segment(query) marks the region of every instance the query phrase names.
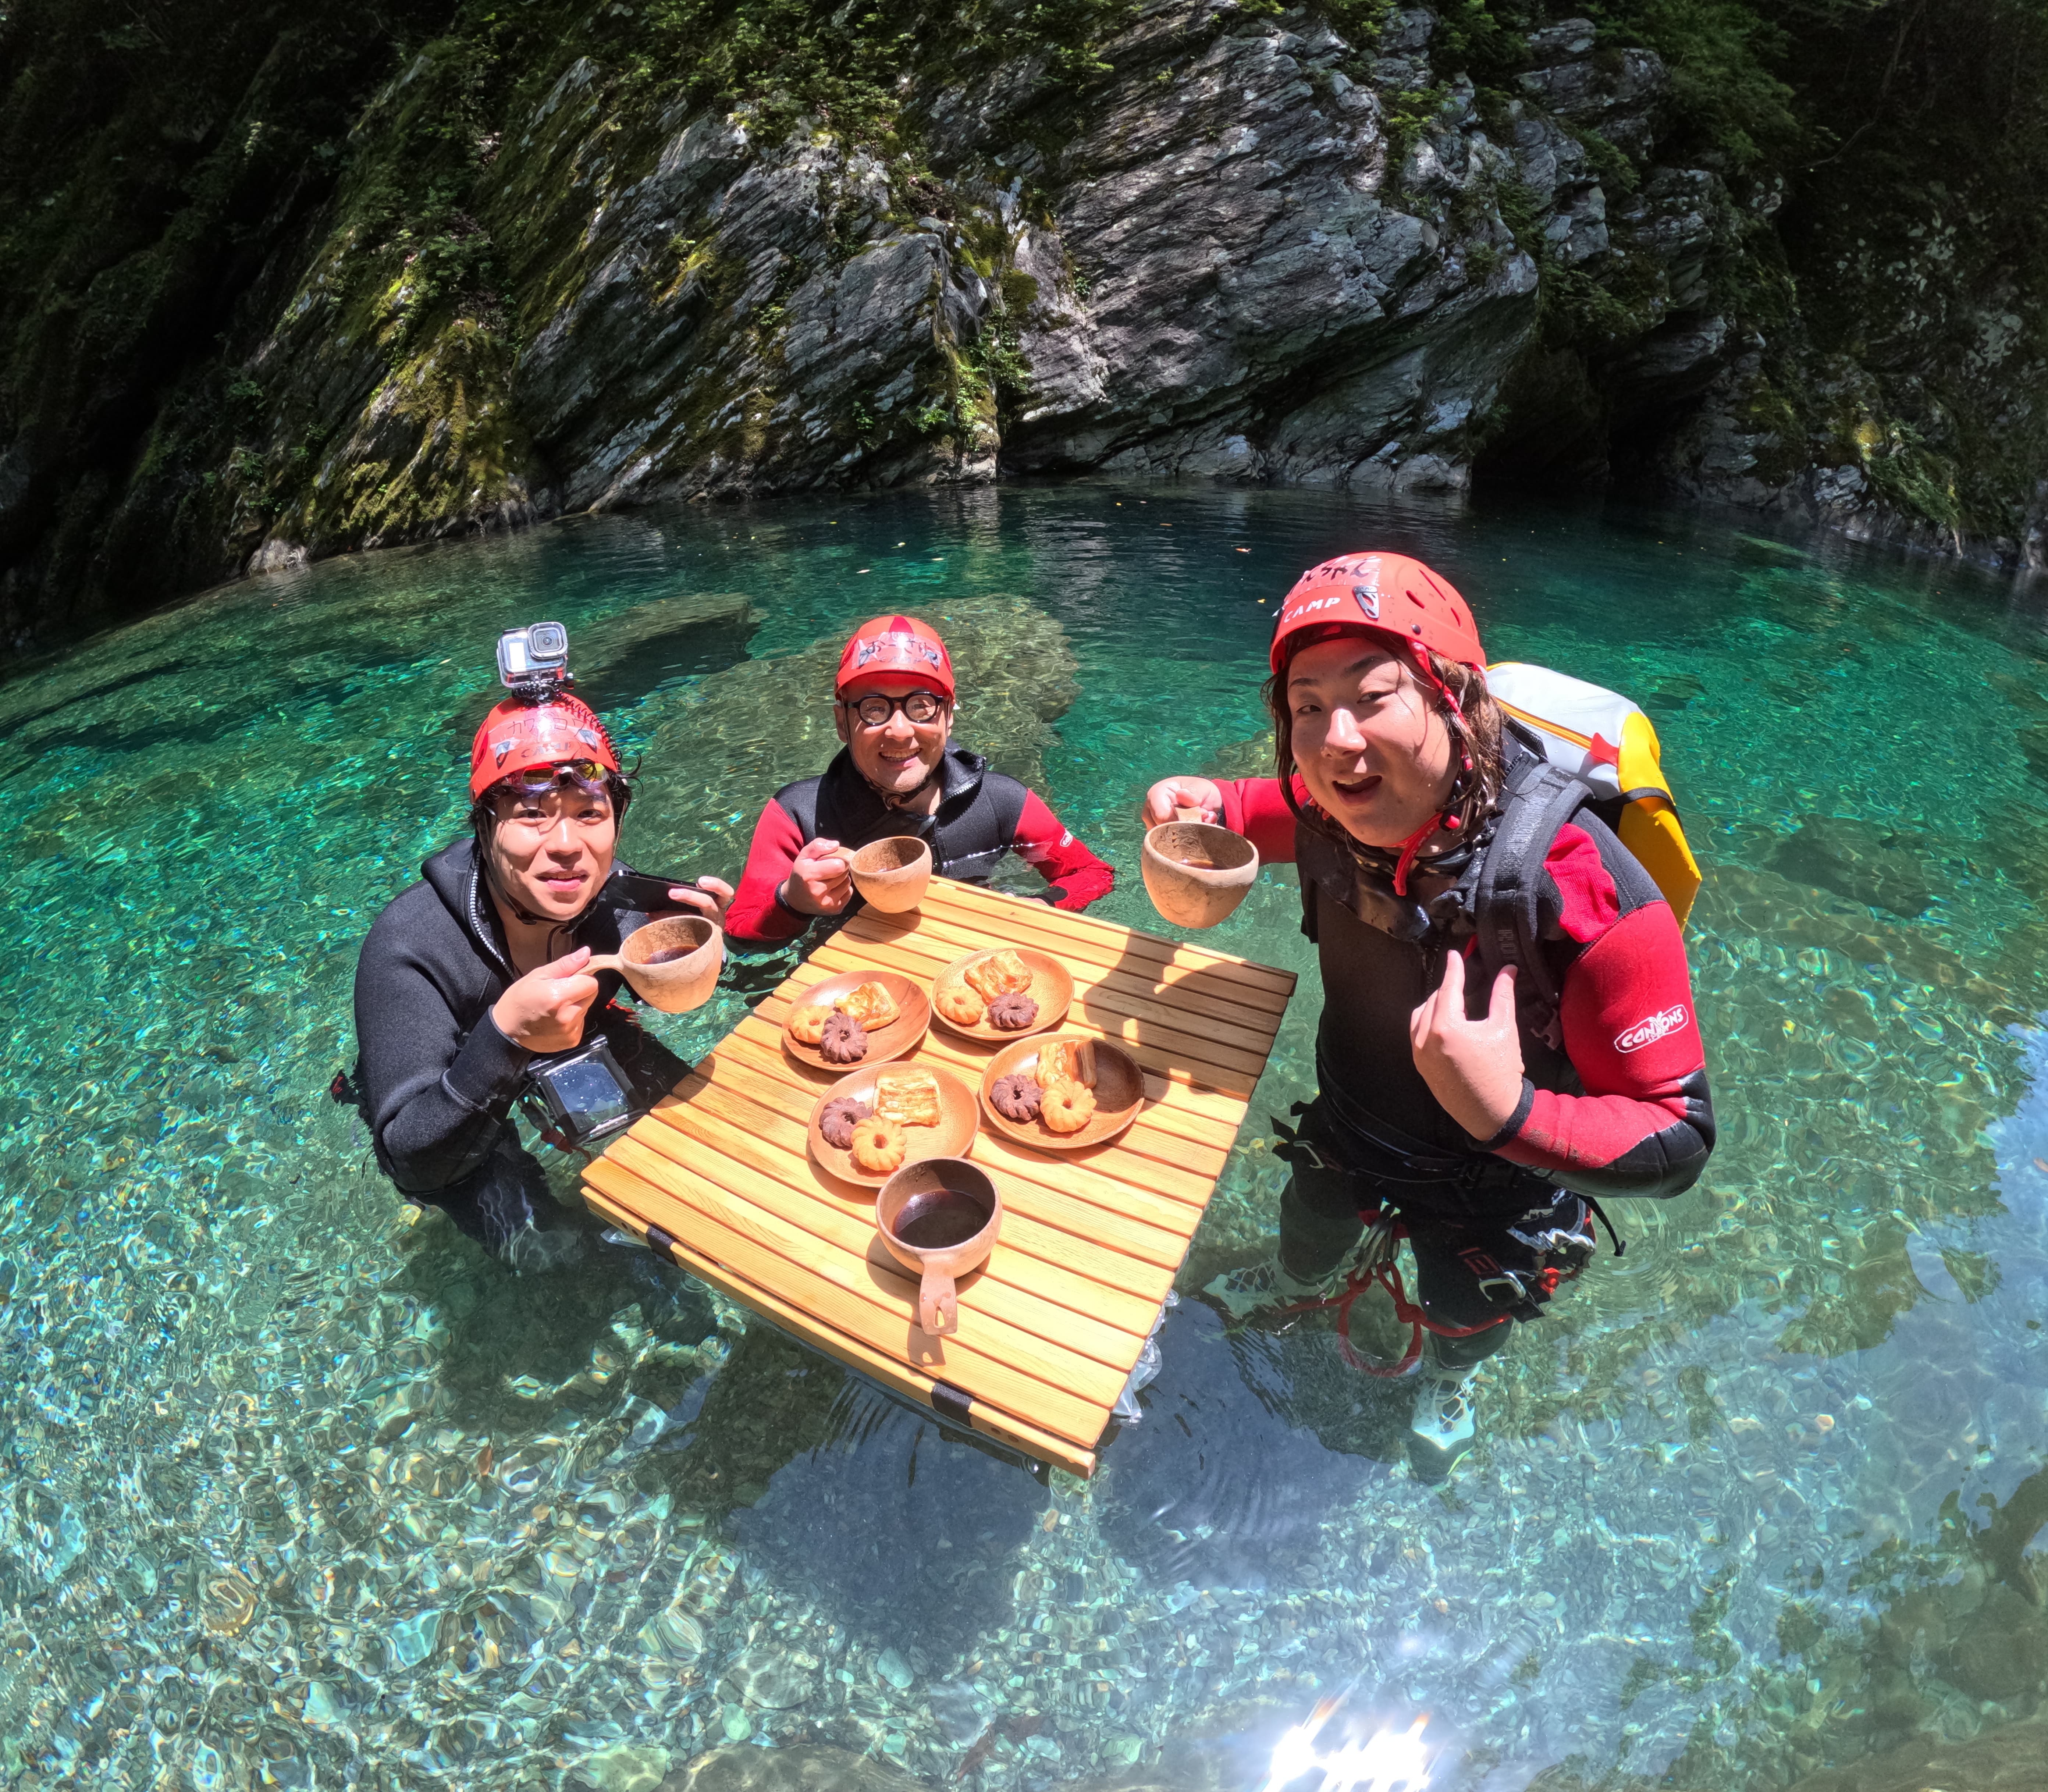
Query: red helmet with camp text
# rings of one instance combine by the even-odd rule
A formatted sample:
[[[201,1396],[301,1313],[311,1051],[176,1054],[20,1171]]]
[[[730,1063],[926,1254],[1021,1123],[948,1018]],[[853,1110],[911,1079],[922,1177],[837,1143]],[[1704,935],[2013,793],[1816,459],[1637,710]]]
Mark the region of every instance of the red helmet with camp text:
[[[845,645],[836,679],[836,693],[843,698],[866,684],[912,678],[927,684],[951,701],[956,692],[948,651],[936,630],[921,620],[898,614],[876,616],[863,623]]]
[[[539,704],[513,699],[500,703],[491,711],[473,738],[469,790],[473,800],[494,784],[532,767],[593,761],[609,773],[620,770],[618,755],[601,721],[587,705],[567,692],[558,692]]]
[[[1277,674],[1294,649],[1324,634],[1356,630],[1383,638],[1391,644],[1433,651],[1446,660],[1484,670],[1485,658],[1470,607],[1449,582],[1417,560],[1391,553],[1361,552],[1332,559],[1304,572],[1283,601],[1271,641],[1270,665]]]

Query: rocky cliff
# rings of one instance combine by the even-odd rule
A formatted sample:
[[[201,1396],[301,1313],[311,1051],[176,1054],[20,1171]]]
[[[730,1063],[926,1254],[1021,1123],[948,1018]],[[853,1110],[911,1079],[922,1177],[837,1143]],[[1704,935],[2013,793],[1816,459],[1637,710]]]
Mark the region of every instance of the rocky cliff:
[[[1995,166],[1937,159],[1941,133],[1883,107],[1926,9],[1851,8],[1809,41],[1840,52],[1801,95],[1769,71],[1763,26],[1732,3],[1608,5],[1596,18],[1471,0],[1401,10],[1366,0],[1282,10],[1275,0],[991,0],[945,13],[774,0],[239,11],[228,49],[200,59],[208,8],[42,0],[0,22],[10,109],[0,146],[0,286],[12,331],[0,400],[0,638],[51,641],[188,588],[310,556],[651,499],[1094,471],[1456,492],[1489,480],[1639,486],[1778,509],[2013,564],[2048,560],[2048,321],[2034,209],[1999,211]],[[2010,42],[1942,76],[1949,98],[2039,65],[2032,11],[1988,3]],[[2041,103],[2019,73],[1977,124],[2007,133]]]

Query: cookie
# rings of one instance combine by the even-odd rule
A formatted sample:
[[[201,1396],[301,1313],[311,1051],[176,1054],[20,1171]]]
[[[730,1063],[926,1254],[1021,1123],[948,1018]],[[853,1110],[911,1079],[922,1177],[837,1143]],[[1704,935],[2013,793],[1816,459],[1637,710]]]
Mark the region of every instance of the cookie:
[[[880,1072],[876,1080],[875,1104],[877,1114],[902,1126],[934,1127],[941,1123],[943,1115],[939,1085],[930,1071],[921,1069]]]
[[[882,984],[871,980],[861,984],[832,1004],[838,1011],[851,1016],[867,1029],[874,1030],[897,1019],[899,1011],[897,1003]]]
[[[828,1064],[849,1064],[859,1061],[867,1052],[867,1037],[864,1027],[851,1016],[835,1012],[824,1026],[819,1046],[820,1053]]]
[[[1076,1082],[1057,1081],[1042,1089],[1040,1118],[1049,1130],[1057,1134],[1069,1135],[1078,1132],[1087,1126],[1096,1113],[1096,1104],[1092,1092]]]
[[[814,1048],[820,1045],[826,1026],[832,1017],[832,1010],[822,1006],[804,1006],[794,1009],[789,1017],[787,1025],[790,1037],[799,1043]]]
[[[828,1101],[819,1115],[819,1133],[825,1142],[836,1150],[850,1150],[855,1123],[870,1116],[871,1110],[867,1104],[850,1096],[840,1096]]]
[[[991,1002],[1002,995],[1027,991],[1032,981],[1032,973],[1014,950],[1005,948],[968,964],[961,975],[985,999]]]
[[[1010,1074],[998,1079],[990,1091],[990,1104],[1001,1116],[1014,1122],[1025,1123],[1038,1118],[1041,1111],[1041,1092],[1034,1080],[1021,1074]]]
[[[1021,1030],[1034,1024],[1038,1015],[1038,1006],[1030,995],[1019,993],[1008,993],[998,997],[988,1006],[987,1016],[990,1024],[1003,1030]]]
[[[941,1018],[963,1027],[982,1025],[987,1014],[987,1006],[974,989],[963,983],[946,985],[938,992],[934,1003]]]
[[[1041,1047],[1036,1069],[1037,1079],[1043,1087],[1065,1080],[1092,1089],[1096,1084],[1097,1076],[1094,1044],[1092,1041],[1059,1038]]]
[[[871,1174],[890,1174],[902,1166],[906,1155],[906,1141],[902,1127],[878,1115],[871,1115],[853,1123],[849,1150],[857,1166]]]

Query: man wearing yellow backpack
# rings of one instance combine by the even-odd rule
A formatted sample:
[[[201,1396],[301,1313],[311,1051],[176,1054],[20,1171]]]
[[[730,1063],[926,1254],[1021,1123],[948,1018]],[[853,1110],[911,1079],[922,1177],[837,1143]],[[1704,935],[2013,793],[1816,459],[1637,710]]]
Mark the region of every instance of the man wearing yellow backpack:
[[[1278,1261],[1233,1273],[1206,1291],[1237,1321],[1335,1302],[1351,1259],[1350,1292],[1375,1271],[1415,1329],[1422,1377],[1410,1427],[1415,1472],[1439,1480],[1471,1448],[1472,1371],[1506,1343],[1510,1321],[1538,1317],[1561,1282],[1577,1276],[1593,1252],[1600,1197],[1672,1197],[1701,1175],[1713,1142],[1712,1109],[1678,915],[1623,835],[1643,841],[1668,888],[1688,905],[1697,880],[1647,738],[1648,770],[1622,765],[1624,745],[1640,760],[1646,749],[1619,718],[1584,733],[1584,701],[1576,713],[1539,718],[1530,707],[1547,694],[1628,705],[1538,668],[1497,669],[1518,697],[1512,708],[1491,692],[1476,625],[1459,594],[1419,562],[1391,553],[1354,553],[1304,574],[1276,623],[1266,692],[1276,731],[1277,777],[1220,782],[1179,776],[1154,785],[1146,800],[1146,820],[1193,808],[1296,865],[1325,992],[1317,1039],[1318,1092],[1296,1135],[1282,1128],[1294,1173],[1282,1197]],[[1391,1253],[1398,1235],[1410,1243],[1418,1274],[1418,1304],[1407,1306]]]

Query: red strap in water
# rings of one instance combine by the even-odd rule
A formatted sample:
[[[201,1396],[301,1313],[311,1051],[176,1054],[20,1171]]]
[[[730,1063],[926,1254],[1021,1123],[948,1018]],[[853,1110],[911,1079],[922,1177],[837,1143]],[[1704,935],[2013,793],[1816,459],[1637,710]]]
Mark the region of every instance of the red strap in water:
[[[1441,1337],[1466,1338],[1509,1321],[1511,1316],[1505,1313],[1475,1326],[1458,1328],[1431,1320],[1421,1307],[1409,1301],[1398,1267],[1390,1259],[1365,1271],[1350,1271],[1344,1291],[1329,1297],[1301,1302],[1278,1309],[1278,1318],[1334,1306],[1337,1310],[1337,1336],[1342,1360],[1352,1368],[1385,1379],[1404,1376],[1420,1362],[1424,1331]],[[1356,1352],[1350,1340],[1350,1309],[1358,1296],[1375,1284],[1385,1289],[1393,1303],[1397,1320],[1410,1326],[1410,1339],[1407,1348],[1395,1366],[1389,1369],[1366,1359]],[[1392,1235],[1396,1241],[1406,1234],[1405,1227],[1397,1227]]]

